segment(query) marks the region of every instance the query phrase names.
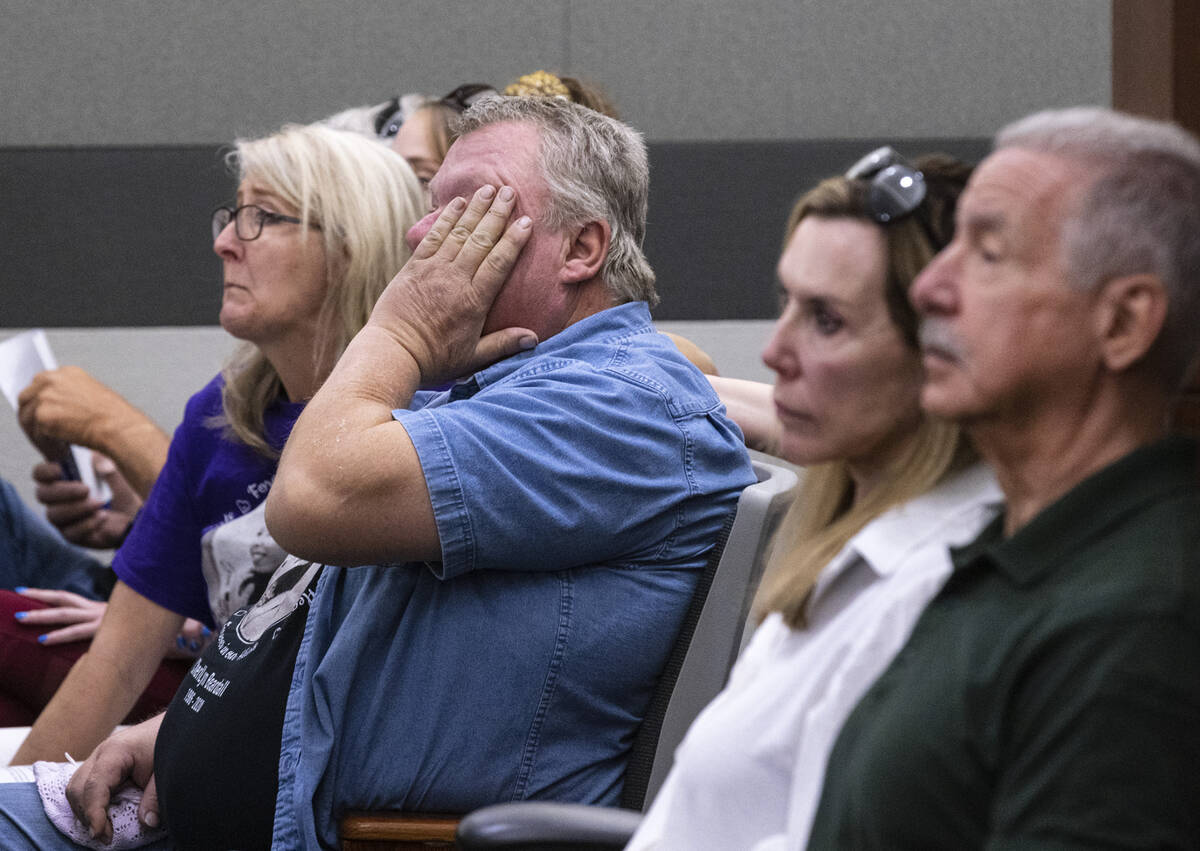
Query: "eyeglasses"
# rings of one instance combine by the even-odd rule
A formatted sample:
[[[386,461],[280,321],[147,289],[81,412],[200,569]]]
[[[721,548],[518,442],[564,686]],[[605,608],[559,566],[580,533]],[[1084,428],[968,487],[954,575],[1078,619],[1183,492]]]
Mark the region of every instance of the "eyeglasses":
[[[459,113],[463,113],[475,103],[486,97],[499,95],[496,89],[487,84],[473,83],[460,86],[448,94],[440,98],[437,102],[454,110]]]
[[[302,224],[302,219],[269,211],[254,204],[248,204],[237,207],[221,206],[213,211],[211,219],[213,240],[214,242],[231,221],[235,223],[235,233],[241,241],[252,241],[260,236],[264,225],[274,225],[283,223]],[[309,227],[319,230],[319,225],[310,223]]]
[[[869,181],[867,196],[868,211],[875,221],[886,224],[914,213],[925,199],[927,188],[923,174],[917,170],[890,146],[883,146],[869,153],[858,161],[846,171],[845,177],[849,179]]]

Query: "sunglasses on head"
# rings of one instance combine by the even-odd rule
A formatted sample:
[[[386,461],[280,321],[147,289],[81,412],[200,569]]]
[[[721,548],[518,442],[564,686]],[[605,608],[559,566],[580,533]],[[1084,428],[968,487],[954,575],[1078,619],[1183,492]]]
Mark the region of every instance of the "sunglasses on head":
[[[441,104],[448,107],[459,113],[463,113],[475,103],[485,97],[499,94],[496,89],[489,85],[478,83],[473,83],[460,86],[437,101]]]
[[[868,211],[875,221],[886,224],[911,214],[918,209],[926,195],[926,183],[923,175],[889,145],[872,151],[859,160],[846,171],[845,178],[868,181],[867,200]]]

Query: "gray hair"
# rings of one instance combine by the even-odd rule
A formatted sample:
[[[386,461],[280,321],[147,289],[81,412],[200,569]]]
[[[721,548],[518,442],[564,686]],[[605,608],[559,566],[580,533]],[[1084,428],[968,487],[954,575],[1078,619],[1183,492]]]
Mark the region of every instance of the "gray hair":
[[[1156,346],[1164,375],[1174,387],[1183,381],[1189,366],[1200,352],[1200,337],[1195,330],[1200,320],[1200,142],[1176,125],[1118,113],[1107,109],[1084,107],[1040,112],[1004,127],[996,136],[995,149],[1017,147],[1080,161],[1097,175],[1082,192],[1073,214],[1063,225],[1064,262],[1074,285],[1091,290],[1116,277],[1140,273],[1154,273],[1162,282],[1168,294],[1167,316]]]
[[[609,250],[600,274],[616,303],[643,300],[656,305],[655,276],[642,250],[647,214],[649,171],[646,147],[640,134],[627,125],[585,107],[557,98],[496,96],[481,99],[462,116],[456,129],[460,136],[502,121],[533,124],[542,134],[537,159],[550,196],[544,224],[555,229],[581,225],[591,221],[607,221],[611,231]]]

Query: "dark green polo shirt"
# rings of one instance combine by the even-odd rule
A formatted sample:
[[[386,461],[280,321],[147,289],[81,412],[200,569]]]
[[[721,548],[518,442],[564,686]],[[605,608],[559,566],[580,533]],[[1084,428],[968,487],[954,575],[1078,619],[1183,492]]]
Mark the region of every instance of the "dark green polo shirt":
[[[1200,495],[1194,442],[1173,438],[1136,451],[1084,481],[1005,541],[998,519],[973,543],[954,553],[955,572],[919,620],[907,645],[850,715],[833,749],[810,842],[813,849],[1200,848]]]

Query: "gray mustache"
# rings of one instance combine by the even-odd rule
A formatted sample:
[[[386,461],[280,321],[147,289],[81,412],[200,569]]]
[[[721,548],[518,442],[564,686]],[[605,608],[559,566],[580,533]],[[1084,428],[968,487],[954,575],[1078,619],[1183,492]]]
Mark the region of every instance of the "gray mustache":
[[[954,336],[946,325],[939,320],[926,319],[921,322],[918,333],[919,344],[922,349],[929,348],[943,352],[957,358],[962,356],[963,348],[959,340]]]

